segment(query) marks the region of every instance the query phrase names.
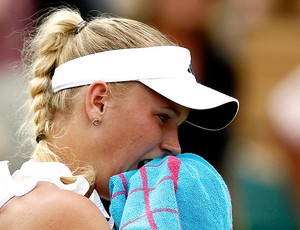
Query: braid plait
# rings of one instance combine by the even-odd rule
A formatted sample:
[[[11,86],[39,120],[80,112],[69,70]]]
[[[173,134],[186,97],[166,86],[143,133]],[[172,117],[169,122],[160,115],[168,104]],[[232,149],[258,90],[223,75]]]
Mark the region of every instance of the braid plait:
[[[67,44],[72,44],[76,35],[76,26],[82,19],[78,11],[66,8],[51,11],[41,21],[41,25],[38,29],[33,37],[27,41],[27,45],[25,52],[29,65],[27,73],[30,79],[29,85],[30,103],[30,113],[31,121],[34,125],[33,134],[35,140],[38,140],[38,144],[32,156],[31,157],[37,161],[60,161],[59,156],[52,151],[56,147],[49,141],[53,136],[53,120],[57,110],[62,111],[66,110],[67,99],[71,98],[72,91],[63,92],[56,95],[52,92],[51,81],[55,68],[61,64],[73,58],[70,54],[73,50],[65,48],[71,46]]]
[[[62,63],[70,59],[69,55],[63,54],[63,49],[68,43],[72,43],[73,38],[76,34],[76,26],[82,19],[78,12],[64,9],[56,12],[45,18],[42,25],[38,31],[35,37],[32,41],[32,50],[34,55],[35,61],[32,66],[32,77],[29,88],[30,95],[32,99],[30,108],[33,116],[33,122],[36,127],[34,133],[35,137],[42,133],[47,137],[49,134],[51,126],[52,117],[55,113],[55,106],[51,105],[54,95],[51,88],[51,81],[55,68]]]

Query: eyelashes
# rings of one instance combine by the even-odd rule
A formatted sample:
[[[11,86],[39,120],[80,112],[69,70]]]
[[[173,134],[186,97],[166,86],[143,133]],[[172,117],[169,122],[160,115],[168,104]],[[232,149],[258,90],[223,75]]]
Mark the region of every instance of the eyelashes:
[[[157,114],[157,115],[162,122],[165,123],[169,121],[170,120],[170,116],[166,114]]]

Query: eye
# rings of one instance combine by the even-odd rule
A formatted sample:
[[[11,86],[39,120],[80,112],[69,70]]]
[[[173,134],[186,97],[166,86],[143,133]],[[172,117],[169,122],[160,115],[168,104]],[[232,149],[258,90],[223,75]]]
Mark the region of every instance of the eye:
[[[170,119],[170,116],[166,114],[159,114],[157,115],[162,122],[165,123]]]

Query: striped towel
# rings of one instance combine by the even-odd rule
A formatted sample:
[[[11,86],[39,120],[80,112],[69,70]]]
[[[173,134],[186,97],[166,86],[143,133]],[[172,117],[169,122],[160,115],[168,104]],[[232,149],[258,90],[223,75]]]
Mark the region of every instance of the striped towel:
[[[152,160],[140,169],[120,174],[112,177],[110,181],[110,187],[111,199],[110,212],[115,221],[117,228],[126,230],[131,229],[141,230],[145,229],[174,230],[178,229],[189,230],[202,229],[200,230],[228,229],[232,229],[232,209],[230,197],[228,189],[224,181],[218,172],[206,161],[202,158],[194,154],[187,153],[176,156],[169,156]]]

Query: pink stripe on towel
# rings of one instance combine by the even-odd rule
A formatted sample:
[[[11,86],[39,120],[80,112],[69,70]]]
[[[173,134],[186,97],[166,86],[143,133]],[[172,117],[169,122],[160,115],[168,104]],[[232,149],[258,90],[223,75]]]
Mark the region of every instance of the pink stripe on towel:
[[[156,230],[157,228],[154,220],[153,213],[151,211],[150,206],[149,193],[148,180],[146,171],[146,167],[142,167],[140,170],[142,178],[143,189],[144,191],[144,196],[145,206],[147,218],[149,222],[150,226],[152,230]]]
[[[176,194],[177,189],[178,177],[181,161],[178,159],[173,157],[169,157],[168,160],[168,167],[172,177],[172,179],[174,186],[174,191]]]

